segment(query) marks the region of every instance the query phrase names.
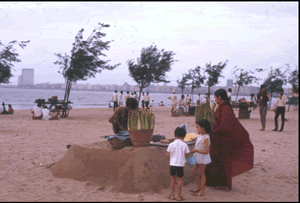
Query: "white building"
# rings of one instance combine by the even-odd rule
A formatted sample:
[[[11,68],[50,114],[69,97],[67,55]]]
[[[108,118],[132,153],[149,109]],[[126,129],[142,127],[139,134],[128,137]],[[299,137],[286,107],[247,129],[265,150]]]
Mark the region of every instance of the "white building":
[[[22,73],[18,78],[18,84],[19,86],[24,85],[34,85],[34,69],[22,69]]]

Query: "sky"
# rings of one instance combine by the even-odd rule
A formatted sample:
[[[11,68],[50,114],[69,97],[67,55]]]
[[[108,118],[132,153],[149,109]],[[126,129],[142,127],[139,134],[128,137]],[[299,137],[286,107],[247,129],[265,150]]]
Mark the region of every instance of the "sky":
[[[97,73],[95,78],[76,82],[80,84],[113,84],[122,85],[126,82],[131,85],[137,84],[130,76],[126,61],[132,59],[136,60],[140,55],[142,48],[150,47],[153,43],[160,49],[175,52],[174,60],[178,60],[171,66],[172,70],[166,74],[168,80],[172,81],[167,85],[177,86],[176,80],[181,78],[183,74],[198,66],[205,67],[206,63],[216,64],[228,60],[227,65],[222,72],[223,78],[219,78],[219,86],[226,86],[227,79],[233,79],[232,70],[235,66],[248,70],[253,70],[257,68],[266,68],[266,72],[255,74],[262,79],[266,78],[269,67],[283,67],[288,62],[293,70],[298,66],[299,45],[298,30],[298,2],[186,2],[135,2],[96,2],[81,1],[77,2],[10,2],[0,1],[0,40],[5,44],[13,40],[23,41],[30,40],[29,44],[23,49],[18,46],[14,46],[22,62],[14,64],[13,76],[10,80],[11,84],[17,85],[18,77],[22,72],[22,68],[33,68],[35,72],[35,83],[64,83],[63,75],[59,74],[60,67],[53,63],[58,59],[53,53],[65,53],[70,54],[75,37],[79,30],[84,28],[83,36],[86,39],[99,22],[110,25],[110,27],[101,29],[107,35],[101,39],[105,41],[111,41],[109,50],[104,52],[107,56],[102,60],[109,60],[111,65],[122,63],[119,67],[111,71],[107,70]],[[255,82],[252,86],[259,86]]]

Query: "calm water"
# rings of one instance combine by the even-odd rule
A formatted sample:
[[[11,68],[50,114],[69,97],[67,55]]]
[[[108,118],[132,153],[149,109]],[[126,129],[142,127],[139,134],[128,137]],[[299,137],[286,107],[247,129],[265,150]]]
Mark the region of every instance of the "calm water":
[[[46,101],[53,96],[58,96],[58,100],[63,100],[65,92],[64,90],[53,90],[31,89],[24,89],[4,88],[0,88],[0,103],[5,102],[7,109],[7,104],[11,104],[14,110],[25,110],[32,109],[37,104],[34,104],[35,99],[42,98]],[[112,97],[113,92],[99,91],[85,91],[71,90],[69,101],[73,102],[73,108],[108,108],[108,104]],[[167,97],[172,93],[149,93],[150,97],[150,101],[154,100],[154,105],[157,106],[162,101],[168,106],[170,106],[171,102]],[[244,97],[247,101],[250,101],[250,96],[238,96],[238,100],[239,99]],[[197,95],[193,95],[193,103],[197,102],[196,101]],[[201,95],[201,100],[205,102],[204,96],[205,95]],[[236,96],[232,94],[232,100],[235,100]],[[177,99],[180,98],[180,94],[175,94],[177,95]],[[210,99],[214,101],[213,94]],[[273,97],[272,101],[277,101]]]

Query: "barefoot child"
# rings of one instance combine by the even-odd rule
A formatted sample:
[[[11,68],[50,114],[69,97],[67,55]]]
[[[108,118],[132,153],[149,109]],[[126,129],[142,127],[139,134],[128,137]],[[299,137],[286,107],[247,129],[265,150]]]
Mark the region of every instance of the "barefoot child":
[[[186,161],[186,157],[188,157],[190,152],[188,145],[182,140],[185,138],[186,134],[186,130],[183,128],[178,127],[175,131],[175,141],[170,144],[169,145],[167,151],[167,157],[170,161],[170,165],[171,185],[171,194],[168,199],[174,200],[175,199],[175,183],[176,179],[175,175],[177,175],[177,198],[176,198],[178,201],[182,201],[183,197],[181,196],[182,182],[184,174],[183,168],[185,165]]]
[[[200,135],[199,136],[196,141],[195,148],[196,149],[191,150],[191,154],[195,152],[196,165],[193,168],[192,172],[195,177],[197,185],[197,189],[189,190],[194,193],[192,194],[195,196],[204,196],[205,194],[205,186],[206,182],[205,171],[205,165],[211,163],[211,159],[209,153],[210,142],[210,138],[208,134],[211,132],[211,129],[209,121],[205,119],[198,121],[196,123],[197,130]],[[200,169],[200,174],[198,174],[198,169]],[[201,176],[201,181],[199,176],[199,175]]]

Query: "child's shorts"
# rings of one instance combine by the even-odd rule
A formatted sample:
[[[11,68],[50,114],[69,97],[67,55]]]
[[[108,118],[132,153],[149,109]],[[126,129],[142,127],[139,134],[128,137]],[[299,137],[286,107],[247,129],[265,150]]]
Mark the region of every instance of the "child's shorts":
[[[183,167],[171,166],[170,167],[170,174],[171,176],[175,176],[177,173],[177,177],[183,177],[184,176],[184,172]]]

